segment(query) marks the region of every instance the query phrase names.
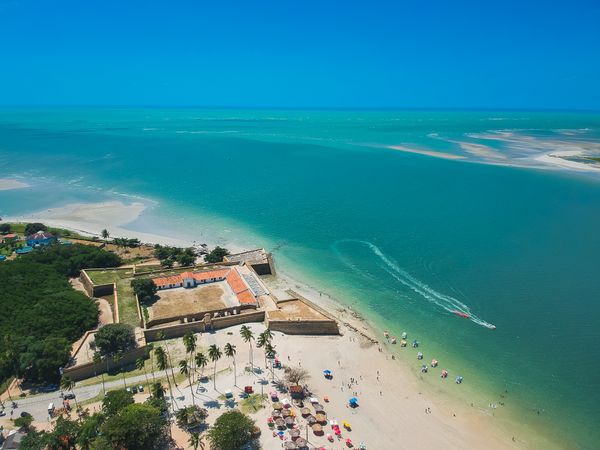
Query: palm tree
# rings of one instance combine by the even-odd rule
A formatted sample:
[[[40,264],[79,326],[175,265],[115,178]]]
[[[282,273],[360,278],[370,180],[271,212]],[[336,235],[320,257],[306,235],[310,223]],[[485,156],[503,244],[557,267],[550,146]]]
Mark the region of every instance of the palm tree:
[[[249,361],[252,368],[253,369],[252,345],[252,340],[254,340],[254,336],[253,333],[249,327],[245,325],[243,325],[240,330],[240,333],[244,342],[249,343],[249,350],[250,348],[249,357]]]
[[[259,348],[265,348],[265,347],[268,342],[268,341],[264,333],[260,333],[256,342],[256,346]],[[266,351],[265,354],[265,370],[267,367],[267,362]]]
[[[192,374],[195,372],[193,366],[195,353],[197,346],[197,339],[196,335],[191,332],[187,332],[183,337],[183,342],[186,350],[186,354],[189,354],[189,363]]]
[[[200,373],[201,378],[203,377],[203,373],[204,369],[208,363],[208,360],[204,354],[205,353],[200,352],[195,355],[195,361],[196,367],[201,367],[201,375]]]
[[[110,234],[107,229],[103,229],[101,232],[101,235],[105,242],[105,244],[108,238],[109,238]]]
[[[95,368],[98,364],[102,362],[102,357],[100,353],[101,352],[95,351],[93,357],[93,362],[95,366]],[[103,393],[106,394],[104,379],[104,375],[102,371],[101,373],[101,379],[102,383]],[[94,370],[96,374],[96,368]]]
[[[122,376],[123,381],[125,389],[127,388],[124,372],[122,366],[120,366],[120,362],[122,361],[123,357],[124,356],[120,353],[118,353],[114,356],[113,360],[115,364],[119,366],[119,370]]]
[[[146,381],[146,385],[148,389],[149,385],[149,381],[147,373],[145,369],[145,361],[144,359],[140,357],[141,358],[137,358],[135,363],[137,371],[138,370],[142,370],[144,373]]]
[[[275,358],[276,353],[275,346],[272,345],[271,342],[267,342],[265,346],[265,356],[272,360],[273,359]],[[274,380],[274,376],[273,361],[271,361],[271,365],[272,380]]]
[[[270,329],[266,328],[264,332],[263,331],[262,335],[263,333],[268,341],[268,342],[272,342],[274,336]]]
[[[224,353],[227,357],[231,357],[233,359],[234,371],[234,386],[237,386],[237,377],[236,362],[235,358],[236,350],[236,346],[229,343],[227,343],[224,348]]]
[[[164,370],[168,383],[170,396],[174,404],[175,402],[173,394],[172,387],[168,372],[168,368],[169,366],[167,356],[163,348],[159,347],[155,349],[155,353],[157,360],[157,366],[160,370]]]
[[[213,379],[214,387],[216,390],[216,362],[221,358],[222,354],[221,350],[220,349],[217,345],[214,344],[210,346],[208,351],[210,360],[213,361],[214,365],[213,372]]]
[[[165,391],[161,383],[159,382],[155,382],[150,385],[149,389],[151,394],[154,398],[164,398]]]
[[[202,440],[200,433],[196,432],[192,432],[188,441],[188,442],[193,449],[196,450],[199,448],[202,450],[205,450],[205,445],[203,441]]]
[[[165,348],[167,357],[169,362],[169,366],[170,366],[174,385],[177,387],[177,383],[175,378],[172,360],[171,357],[169,350],[168,343],[166,340],[166,337],[164,332],[160,332],[158,333],[157,334],[157,338],[160,340],[164,340]]]
[[[73,381],[70,377],[66,376],[65,375],[62,379],[61,377],[60,385],[61,389],[66,390],[70,390],[74,397],[74,399],[76,406],[76,410],[79,411],[79,407],[78,404],[77,399],[73,391],[73,390],[75,386],[75,381]]]
[[[179,363],[180,373],[186,376],[187,376],[189,384],[191,395],[193,405],[195,406],[193,387],[190,375],[191,375],[191,371],[188,365],[188,364],[187,360],[181,360]]]
[[[154,345],[153,343],[149,343],[148,345],[147,343],[148,355],[151,363],[151,367],[152,377],[154,381],[156,379],[155,376],[154,361],[152,355],[152,353],[154,349]]]

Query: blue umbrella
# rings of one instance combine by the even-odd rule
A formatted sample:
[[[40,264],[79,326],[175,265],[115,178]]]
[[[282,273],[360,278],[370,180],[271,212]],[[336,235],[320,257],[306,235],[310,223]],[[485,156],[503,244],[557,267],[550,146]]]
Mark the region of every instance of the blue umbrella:
[[[330,375],[332,373],[331,370],[325,370],[322,372],[326,375]]]
[[[354,397],[350,399],[349,402],[349,403],[354,404],[358,403],[358,399],[355,397]]]

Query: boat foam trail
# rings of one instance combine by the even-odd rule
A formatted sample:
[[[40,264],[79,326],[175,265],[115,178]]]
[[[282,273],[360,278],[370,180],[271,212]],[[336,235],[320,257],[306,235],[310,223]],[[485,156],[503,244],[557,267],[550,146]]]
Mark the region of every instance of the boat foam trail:
[[[461,312],[468,315],[471,321],[481,326],[492,329],[496,327],[473,314],[468,306],[457,299],[453,297],[439,292],[420,280],[411,275],[399,266],[381,251],[381,249],[371,242],[362,240],[347,239],[336,241],[334,247],[338,244],[346,242],[358,243],[367,246],[384,264],[382,267],[388,274],[402,284],[430,302],[450,313]],[[345,258],[341,259],[347,264]]]

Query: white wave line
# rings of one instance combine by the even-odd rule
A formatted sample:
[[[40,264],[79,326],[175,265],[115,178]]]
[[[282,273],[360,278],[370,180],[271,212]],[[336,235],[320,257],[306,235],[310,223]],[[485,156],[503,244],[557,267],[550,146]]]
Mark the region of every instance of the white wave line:
[[[432,303],[451,313],[456,311],[468,314],[470,320],[479,325],[489,328],[493,328],[493,325],[481,319],[473,314],[468,306],[452,296],[442,294],[411,275],[396,264],[389,258],[375,245],[370,242],[361,240],[342,240],[335,243],[350,242],[356,242],[367,246],[385,265],[383,268],[386,272],[399,282]]]

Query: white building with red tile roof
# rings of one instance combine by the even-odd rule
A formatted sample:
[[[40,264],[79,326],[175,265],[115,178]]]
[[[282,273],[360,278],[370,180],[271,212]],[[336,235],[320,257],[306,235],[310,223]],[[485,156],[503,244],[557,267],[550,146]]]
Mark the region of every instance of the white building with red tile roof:
[[[263,293],[255,293],[252,288],[244,278],[240,274],[237,267],[228,268],[194,272],[188,271],[175,275],[164,277],[155,278],[152,280],[159,290],[178,288],[194,288],[197,286],[210,283],[226,281],[229,286],[237,298],[241,306],[258,306],[257,296]]]

